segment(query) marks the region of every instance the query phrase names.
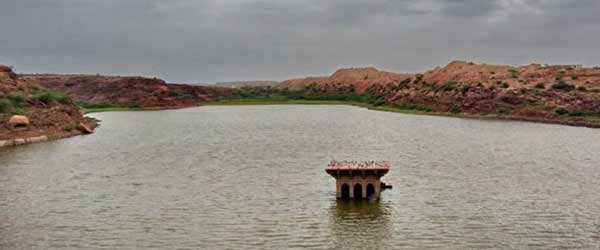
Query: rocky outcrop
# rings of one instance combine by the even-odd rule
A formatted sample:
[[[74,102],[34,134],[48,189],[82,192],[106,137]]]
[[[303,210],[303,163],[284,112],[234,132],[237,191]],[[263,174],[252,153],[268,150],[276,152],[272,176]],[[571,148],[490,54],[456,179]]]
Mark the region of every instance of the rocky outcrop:
[[[26,116],[20,115],[15,115],[11,116],[6,125],[11,130],[16,131],[25,130],[29,129],[29,120]]]
[[[77,129],[84,134],[89,134],[93,133],[93,129],[88,126],[87,125],[83,123],[79,123],[77,126]]]
[[[95,119],[84,117],[75,104],[65,95],[59,92],[49,90],[42,87],[33,79],[23,79],[13,72],[11,67],[4,66],[0,66],[0,146],[12,146],[36,142],[46,140],[49,138],[58,138],[81,134],[84,133],[74,128],[79,124],[84,124],[92,133],[97,124]]]
[[[287,80],[277,87],[304,91],[314,93],[345,93],[366,94],[379,97],[378,104],[436,112],[462,114],[466,116],[491,116],[559,123],[573,125],[600,126],[600,68],[587,68],[577,65],[549,65],[533,64],[521,66],[478,64],[461,61],[454,61],[443,67],[438,67],[420,74],[400,74],[381,71],[371,68],[340,69],[330,76]]]
[[[333,75],[326,77],[310,77],[299,79],[286,80],[277,86],[281,88],[300,89],[310,85],[314,86],[318,85],[321,88],[328,88],[332,91],[339,89],[344,91],[348,89],[361,93],[365,91],[373,85],[383,85],[399,83],[409,78],[413,77],[413,74],[401,74],[382,71],[376,69],[372,67],[368,67],[364,68],[350,68],[337,70]]]
[[[44,87],[66,93],[77,103],[96,104],[108,104],[118,106],[153,107],[157,107],[172,108],[193,106],[199,103],[213,100],[217,98],[231,95],[233,89],[222,87],[180,84],[169,84],[162,80],[155,78],[88,75],[65,75],[43,74],[35,74],[31,75],[22,75],[26,79],[30,79],[38,81]]]

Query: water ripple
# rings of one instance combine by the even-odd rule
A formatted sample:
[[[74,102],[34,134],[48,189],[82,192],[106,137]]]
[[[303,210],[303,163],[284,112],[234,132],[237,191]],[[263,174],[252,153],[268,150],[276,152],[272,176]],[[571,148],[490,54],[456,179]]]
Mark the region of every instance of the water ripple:
[[[287,106],[268,106],[204,107],[169,111],[100,113],[94,115],[104,121],[96,134],[0,151],[0,249],[429,249],[600,249],[600,172],[596,163],[600,161],[600,135],[597,130],[531,123],[486,121],[394,114],[344,106]],[[395,188],[385,191],[380,202],[355,201],[347,202],[335,200],[334,181],[322,169],[332,159],[363,160],[388,160],[394,167],[384,180]]]

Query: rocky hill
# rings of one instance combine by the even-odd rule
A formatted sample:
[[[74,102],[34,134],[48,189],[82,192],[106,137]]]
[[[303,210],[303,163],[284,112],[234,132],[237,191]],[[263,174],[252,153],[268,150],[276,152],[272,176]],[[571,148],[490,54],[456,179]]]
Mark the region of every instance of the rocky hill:
[[[321,88],[330,88],[334,90],[338,87],[348,87],[361,93],[365,91],[373,85],[379,85],[396,84],[414,76],[411,74],[401,74],[383,71],[380,71],[372,67],[368,67],[364,68],[350,68],[337,70],[333,75],[325,77],[310,77],[299,79],[286,80],[278,86],[282,88],[300,89],[308,85],[317,85]]]
[[[66,75],[44,74],[29,74],[21,77],[37,81],[43,86],[47,88],[64,92],[74,99],[74,101],[80,104],[96,105],[107,104],[118,106],[135,107],[153,107],[174,108],[194,106],[201,102],[209,101],[219,97],[230,96],[232,92],[231,88],[196,85],[178,84],[170,84],[160,79],[154,78],[89,75]]]
[[[321,93],[352,93],[373,95],[382,98],[379,104],[384,105],[435,112],[461,114],[465,116],[488,116],[596,127],[600,127],[600,68],[587,68],[577,65],[550,65],[532,64],[518,67],[503,65],[478,64],[460,61],[454,61],[443,67],[439,67],[420,74],[400,74],[382,71],[372,68],[362,68],[342,69],[327,77],[312,77],[284,81],[279,88]]]
[[[91,133],[96,126],[96,120],[84,117],[72,100],[65,94],[47,89],[41,86],[34,79],[23,79],[13,72],[12,68],[0,65],[0,147],[26,143],[41,140],[70,136],[85,133]]]

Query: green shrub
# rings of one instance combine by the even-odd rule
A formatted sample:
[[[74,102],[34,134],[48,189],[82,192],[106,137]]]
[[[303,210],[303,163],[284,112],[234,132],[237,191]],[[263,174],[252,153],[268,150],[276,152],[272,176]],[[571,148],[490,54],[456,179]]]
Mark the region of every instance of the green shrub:
[[[0,113],[4,113],[12,111],[14,113],[16,110],[21,108],[23,103],[25,102],[25,98],[22,92],[13,92],[4,97],[5,98],[0,98]]]
[[[520,73],[519,72],[518,70],[514,69],[509,69],[507,70],[511,73],[511,77],[514,78],[518,78]]]
[[[562,108],[557,108],[555,111],[556,114],[561,115],[567,115],[575,117],[585,116],[586,114],[585,112],[578,110],[573,110],[571,111],[565,108],[560,107]]]
[[[510,110],[506,108],[499,108],[497,112],[499,113],[497,114],[504,115],[508,115],[510,114]]]
[[[55,102],[66,104],[70,102],[70,98],[66,95],[64,93],[55,91],[47,90],[43,89],[43,90],[36,91],[33,95],[34,98],[44,103],[49,104]]]
[[[457,82],[453,81],[448,81],[441,85],[439,85],[435,91],[439,91],[437,90],[444,91],[451,91],[455,89],[455,85],[457,85]]]
[[[499,86],[502,88],[508,88],[509,86],[509,84],[505,82],[504,82]]]
[[[168,95],[173,97],[177,96],[181,96],[185,94],[184,91],[177,89],[172,89],[168,91]]]
[[[383,99],[377,99],[375,100],[370,102],[370,104],[374,105],[375,106],[380,106],[386,104],[386,101]]]
[[[574,116],[578,117],[586,115],[585,114],[585,113],[581,111],[571,111],[570,113],[569,111],[569,116]]]
[[[577,86],[577,90],[585,92],[587,91],[587,88],[583,86],[579,86],[578,88]]]
[[[25,101],[25,97],[23,93],[18,91],[17,92],[13,92],[9,94],[6,98],[10,100],[16,107]]]
[[[433,111],[431,108],[424,106],[416,104],[404,103],[398,103],[394,105],[395,108],[407,110],[414,110],[427,112],[431,112]]]
[[[551,86],[553,88],[551,89],[566,91],[570,91],[576,88],[574,87],[576,86],[569,84],[568,84],[562,81],[561,81],[557,83],[556,83]]]
[[[450,113],[457,114],[461,112],[461,110],[460,106],[459,106],[455,104],[456,105],[453,105],[450,111],[452,112]]]
[[[569,113],[569,110],[566,109],[561,107],[562,108],[557,108],[555,111],[556,114],[561,115],[565,115]]]
[[[543,83],[537,83],[534,87],[538,89],[545,89],[545,84]]]
[[[76,129],[77,125],[70,125],[65,127],[64,126],[63,131],[68,132],[70,132]]]
[[[130,108],[134,108],[133,109],[137,108],[141,108],[142,106],[140,104],[134,103],[135,104],[130,104],[126,107]]]
[[[14,107],[16,108],[13,108],[12,114],[17,115],[23,115],[25,114],[25,110],[24,109],[19,107]]]
[[[410,78],[408,78],[402,81],[397,85],[393,88],[393,89],[397,91],[398,90],[405,89],[409,87],[407,86],[411,83],[412,79]]]
[[[415,77],[414,83],[418,83],[422,81],[424,76],[423,74],[417,74]]]
[[[79,102],[81,103],[77,103],[78,106],[85,109],[94,109],[111,108],[116,107],[115,105],[108,103],[96,103],[92,104],[84,102]]]
[[[0,98],[0,113],[5,113],[10,111],[13,107],[12,103],[9,99],[5,98]]]
[[[572,76],[571,79],[574,80],[578,80],[578,76]]]
[[[439,87],[437,83],[435,82],[429,84],[424,82],[424,83],[428,89],[433,91],[437,91]]]
[[[469,85],[463,85],[461,89],[461,93],[464,94],[468,92],[470,90],[471,86]]]

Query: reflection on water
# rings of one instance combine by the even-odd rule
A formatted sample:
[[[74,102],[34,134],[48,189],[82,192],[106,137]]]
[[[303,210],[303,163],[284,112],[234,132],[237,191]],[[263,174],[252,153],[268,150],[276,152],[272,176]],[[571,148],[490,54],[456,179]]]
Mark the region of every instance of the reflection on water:
[[[530,123],[483,121],[377,112],[349,106],[280,106],[205,107],[153,112],[112,112],[93,114],[104,122],[95,134],[10,149],[0,150],[0,249],[150,249],[549,249],[600,249],[600,130]],[[382,180],[395,187],[386,191],[378,203],[363,201],[335,201],[335,181],[323,169],[332,160],[387,160],[393,168]]]
[[[378,223],[382,222],[379,218],[383,216],[385,217],[389,216],[389,211],[385,204],[381,204],[379,201],[363,200],[351,200],[337,199],[334,205],[335,217],[333,218],[339,219],[340,222],[367,222]]]
[[[374,249],[384,249],[389,242],[385,239],[390,237],[393,233],[393,229],[390,225],[390,211],[389,204],[383,201],[353,200],[336,200],[332,205],[330,209],[331,216],[330,221],[330,225],[332,232],[332,239],[337,248],[350,249],[359,249],[363,248]]]

